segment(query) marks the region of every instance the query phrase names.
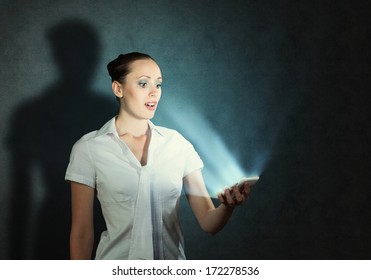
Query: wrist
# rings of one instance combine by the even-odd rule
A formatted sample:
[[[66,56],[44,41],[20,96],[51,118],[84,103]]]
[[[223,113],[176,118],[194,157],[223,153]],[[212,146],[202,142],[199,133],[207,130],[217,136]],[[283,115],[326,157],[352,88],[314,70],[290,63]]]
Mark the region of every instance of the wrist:
[[[221,203],[220,206],[224,211],[229,212],[233,212],[233,211],[235,207],[236,206],[231,206],[227,204],[223,203]]]

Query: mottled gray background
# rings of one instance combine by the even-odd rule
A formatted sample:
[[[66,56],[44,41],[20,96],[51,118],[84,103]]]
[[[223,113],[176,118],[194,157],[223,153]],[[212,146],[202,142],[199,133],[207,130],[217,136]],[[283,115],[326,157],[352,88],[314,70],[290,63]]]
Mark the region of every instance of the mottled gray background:
[[[229,165],[220,149],[208,150],[201,147],[219,140],[230,156],[235,159],[243,170],[258,169],[261,179],[248,202],[237,210],[228,225],[216,236],[208,236],[200,230],[183,197],[181,204],[188,259],[367,259],[371,258],[370,171],[368,162],[370,155],[369,101],[370,87],[370,31],[368,1],[202,1],[159,0],[137,1],[44,0],[24,1],[0,1],[0,227],[0,259],[68,259],[68,238],[70,222],[69,188],[63,179],[72,144],[84,133],[98,128],[118,111],[104,65],[120,53],[138,51],[150,53],[161,66],[164,78],[162,103],[154,120],[157,124],[177,129],[193,142],[205,162],[205,171],[218,177]],[[208,130],[200,129],[200,124],[207,124]],[[97,228],[102,227],[98,214]]]

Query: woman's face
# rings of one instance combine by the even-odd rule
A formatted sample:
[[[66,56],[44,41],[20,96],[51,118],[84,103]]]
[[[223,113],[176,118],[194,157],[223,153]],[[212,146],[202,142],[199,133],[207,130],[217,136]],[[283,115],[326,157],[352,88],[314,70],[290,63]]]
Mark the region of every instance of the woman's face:
[[[142,60],[137,60],[130,64],[131,71],[125,78],[125,80],[121,86],[122,93],[121,104],[121,108],[134,117],[140,119],[149,119],[153,118],[161,96],[161,89],[162,77],[160,69],[156,62],[150,59],[146,59]]]

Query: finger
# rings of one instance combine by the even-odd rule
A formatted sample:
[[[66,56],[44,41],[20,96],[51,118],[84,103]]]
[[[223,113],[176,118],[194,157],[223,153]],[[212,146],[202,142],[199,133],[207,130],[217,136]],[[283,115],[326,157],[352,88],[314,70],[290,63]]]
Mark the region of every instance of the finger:
[[[225,198],[226,202],[229,205],[227,206],[233,207],[235,206],[235,202],[232,196],[232,194],[230,190],[228,189],[226,189],[224,193]]]
[[[222,193],[218,193],[217,197],[220,202],[221,203],[225,204],[226,202],[224,198],[224,195]]]
[[[247,182],[246,182],[243,187],[243,188],[242,192],[245,197],[245,198],[249,197],[249,196],[251,192],[251,185]]]
[[[238,187],[236,186],[235,186],[232,188],[233,194],[232,198],[233,197],[236,204],[239,205],[243,203],[245,199],[245,197]]]

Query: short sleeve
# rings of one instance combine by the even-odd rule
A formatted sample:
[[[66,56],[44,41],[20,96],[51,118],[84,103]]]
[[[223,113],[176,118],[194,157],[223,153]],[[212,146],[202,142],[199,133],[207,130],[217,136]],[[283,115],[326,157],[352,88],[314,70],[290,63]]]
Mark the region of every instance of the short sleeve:
[[[65,177],[65,181],[69,182],[73,181],[79,183],[84,184],[90,187],[95,188],[95,167],[92,161],[87,141],[78,140],[73,147],[71,152],[70,159],[66,172]]]
[[[203,162],[199,155],[194,148],[192,144],[189,143],[189,144],[185,152],[186,159],[183,177],[187,176],[188,175],[194,171],[200,169],[202,169],[204,166]]]

